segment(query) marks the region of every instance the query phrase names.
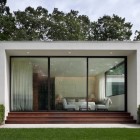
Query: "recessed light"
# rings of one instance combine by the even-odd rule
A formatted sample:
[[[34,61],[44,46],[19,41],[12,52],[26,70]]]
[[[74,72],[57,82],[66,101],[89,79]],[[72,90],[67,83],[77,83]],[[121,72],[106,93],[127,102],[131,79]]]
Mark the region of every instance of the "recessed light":
[[[28,51],[25,53],[30,54],[30,52]]]
[[[110,52],[110,54],[113,54],[113,52]]]
[[[69,54],[71,54],[70,50],[68,53]]]

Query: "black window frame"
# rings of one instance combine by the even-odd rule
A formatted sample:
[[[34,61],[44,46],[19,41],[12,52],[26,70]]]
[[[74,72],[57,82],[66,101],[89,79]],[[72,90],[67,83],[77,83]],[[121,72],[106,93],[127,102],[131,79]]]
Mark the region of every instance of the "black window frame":
[[[87,94],[86,92],[87,97],[86,97],[88,100],[88,80],[89,74],[88,76],[89,68],[89,63],[88,63],[90,58],[124,58],[125,70],[125,97],[124,99],[125,107],[124,111],[120,111],[123,112],[127,112],[127,56],[10,56],[10,74],[9,72],[10,78],[9,82],[10,88],[10,92],[9,90],[10,95],[9,97],[10,105],[9,103],[10,108],[10,112],[14,112],[16,111],[12,111],[11,108],[11,62],[12,58],[22,58],[20,57],[27,58],[47,58],[48,60],[48,85],[49,89],[48,87],[48,95],[50,98],[50,58],[68,58],[66,57],[73,58],[85,58],[87,62],[87,75],[86,73],[87,81],[86,87],[87,91],[86,89]],[[105,96],[106,94],[106,75],[105,77]],[[48,109],[47,112],[51,112],[52,111]],[[117,111],[109,111],[112,112],[119,112]],[[88,101],[87,103],[87,109],[88,107]],[[49,100],[48,103],[50,102]]]

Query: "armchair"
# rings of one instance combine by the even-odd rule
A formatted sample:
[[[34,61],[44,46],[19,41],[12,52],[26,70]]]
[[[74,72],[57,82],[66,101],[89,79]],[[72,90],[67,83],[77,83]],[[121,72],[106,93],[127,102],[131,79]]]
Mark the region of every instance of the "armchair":
[[[67,110],[76,110],[76,105],[74,104],[67,104],[67,102],[65,98],[62,100],[63,106],[63,108]]]
[[[107,112],[109,108],[112,103],[111,99],[109,98],[105,98],[107,99],[103,99],[105,100],[105,104],[97,104],[96,106],[96,110],[107,110]]]

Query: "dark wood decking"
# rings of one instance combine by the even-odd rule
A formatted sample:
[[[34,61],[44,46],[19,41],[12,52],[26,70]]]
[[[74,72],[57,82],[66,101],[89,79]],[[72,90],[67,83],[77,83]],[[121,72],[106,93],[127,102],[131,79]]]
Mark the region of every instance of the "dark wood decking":
[[[7,120],[4,122],[7,124],[84,124],[109,123],[119,123],[123,124],[132,123],[136,123],[136,122],[130,114],[131,113],[123,112],[10,112],[7,117]]]

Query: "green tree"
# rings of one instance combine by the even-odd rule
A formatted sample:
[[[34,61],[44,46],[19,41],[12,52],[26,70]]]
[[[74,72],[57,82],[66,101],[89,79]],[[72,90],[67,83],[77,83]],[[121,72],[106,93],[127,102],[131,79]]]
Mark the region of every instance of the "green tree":
[[[84,15],[78,15],[78,11],[71,10],[70,12],[66,13],[63,12],[58,10],[57,8],[54,8],[54,10],[50,17],[50,21],[51,25],[50,27],[51,27],[48,33],[48,36],[53,40],[87,40],[87,35],[90,23],[90,21],[88,17]]]
[[[122,18],[116,15],[110,16],[106,15],[98,19],[98,21],[94,22],[91,23],[91,28],[90,33],[89,40],[97,40],[101,41],[114,40],[119,40],[121,41],[126,40],[130,40],[130,38],[132,34],[132,29],[131,31],[132,25],[130,22],[125,22],[125,18]]]
[[[136,30],[135,33],[134,41],[140,41],[140,31]]]
[[[6,7],[7,0],[0,0],[0,14],[1,14],[5,13],[10,14],[10,9],[7,5]]]
[[[48,13],[48,10],[44,8],[40,7],[38,7],[35,9],[31,7],[27,7],[24,11],[16,11],[12,14],[7,12],[1,12],[0,17],[0,40],[40,40],[44,41],[67,40],[105,40],[103,41],[110,40],[130,40],[130,36],[132,35],[132,31],[131,30],[132,24],[129,22],[125,22],[125,18],[118,17],[117,15],[113,15],[112,17],[108,16],[104,16],[100,18],[95,22],[91,22],[88,16],[84,15],[79,15],[78,11],[71,10],[70,12],[66,13],[55,8],[54,9],[52,13]],[[1,2],[0,6],[4,9],[6,2],[7,1],[1,0],[0,1]]]
[[[14,12],[16,21],[15,20],[16,28],[16,32],[14,37],[13,40],[43,40],[47,39],[47,35],[46,37],[49,28],[48,25],[48,12],[45,8],[39,7],[38,7],[35,9],[31,7],[28,7],[24,10],[26,11],[18,11]]]
[[[6,40],[12,40],[12,38],[14,34],[15,26],[15,22],[14,24],[15,19],[11,13],[10,14],[10,10],[8,6],[6,6],[6,4],[7,0],[0,0],[0,39],[1,41]]]
[[[3,41],[9,40],[13,40],[13,39],[15,32],[16,28],[15,23],[15,18],[11,15],[13,14],[9,14],[3,15],[1,13],[0,18],[0,40]]]

